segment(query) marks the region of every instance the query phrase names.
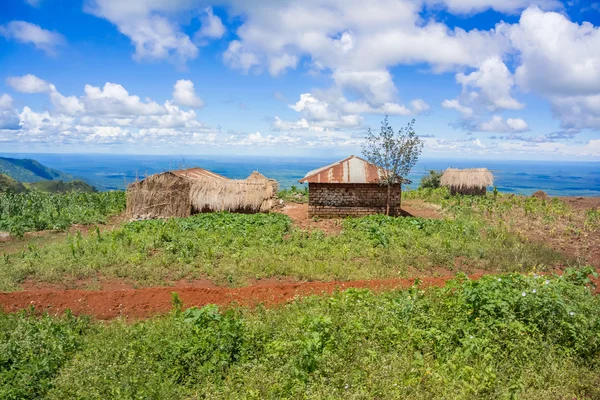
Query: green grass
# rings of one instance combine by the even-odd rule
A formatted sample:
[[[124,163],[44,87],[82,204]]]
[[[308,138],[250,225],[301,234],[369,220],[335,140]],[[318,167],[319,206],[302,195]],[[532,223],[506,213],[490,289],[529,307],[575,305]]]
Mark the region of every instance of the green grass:
[[[68,316],[59,318],[37,317],[25,314],[0,316],[0,392],[5,399],[70,398],[93,399],[196,399],[200,398],[227,399],[329,399],[390,398],[405,399],[594,399],[600,396],[600,299],[589,291],[588,270],[568,271],[562,278],[518,275],[487,276],[478,281],[458,278],[446,287],[422,290],[417,286],[407,290],[374,294],[367,290],[349,290],[329,296],[305,298],[275,309],[255,309],[235,308],[220,310],[213,306],[183,311],[177,306],[170,315],[133,323],[122,320],[103,323]]]
[[[406,277],[410,268],[424,271],[437,266],[453,270],[459,260],[463,268],[496,271],[529,271],[535,268],[539,270],[570,262],[565,257],[539,244],[527,243],[505,230],[490,227],[479,218],[468,215],[456,219],[433,220],[376,216],[345,220],[341,234],[327,236],[319,231],[308,232],[294,228],[289,218],[281,214],[243,214],[215,213],[197,215],[190,218],[133,222],[109,232],[94,231],[88,235],[69,235],[66,240],[38,247],[31,245],[21,251],[0,257],[0,291],[18,290],[20,282],[28,278],[41,282],[66,282],[95,277],[122,278],[141,285],[154,285],[185,278],[208,278],[220,284],[241,285],[252,279],[284,276],[299,280],[345,280]]]
[[[303,187],[299,188],[295,186],[291,186],[291,188],[282,190],[278,192],[278,198],[282,199],[284,202],[301,203],[308,203],[308,187]]]
[[[54,194],[59,193],[78,192],[89,193],[94,193],[98,191],[92,186],[81,180],[75,180],[67,182],[60,180],[44,180],[46,181],[33,182],[25,184],[27,188],[31,190],[35,190],[40,191],[46,193],[50,193]]]
[[[52,229],[65,230],[73,224],[92,224],[105,222],[107,217],[121,213],[125,208],[125,192],[113,191],[114,192],[91,193],[84,193],[46,194],[38,192],[31,192],[23,194],[16,194],[10,193],[0,194],[0,231],[7,231],[14,236],[22,236],[25,232]]]

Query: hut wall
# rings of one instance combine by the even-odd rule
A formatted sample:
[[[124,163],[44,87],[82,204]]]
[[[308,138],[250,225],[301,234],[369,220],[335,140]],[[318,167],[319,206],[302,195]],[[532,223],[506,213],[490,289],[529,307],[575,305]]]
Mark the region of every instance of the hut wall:
[[[386,212],[387,198],[387,186],[383,186],[376,183],[361,183],[357,184],[343,183],[309,183],[309,202],[308,213],[310,217],[316,216],[326,218],[337,218],[349,216],[361,216],[375,214],[383,214]],[[392,189],[390,207],[390,214],[395,215],[399,212],[399,208],[401,197],[401,189],[400,185],[394,185]]]
[[[266,179],[262,181],[230,180],[222,181],[200,179],[192,181],[190,192],[190,196],[193,213],[226,211],[242,213],[247,213],[268,212],[274,205],[276,201],[277,185],[275,181]]]
[[[162,217],[166,218],[171,217],[187,217],[191,215],[190,188],[189,182],[185,179],[179,178],[167,173],[149,177],[128,187],[126,213],[132,217],[144,217],[155,218]]]
[[[459,188],[461,187],[451,186],[450,189],[451,195],[471,195],[475,196],[480,195],[485,195],[486,193],[486,187],[478,188],[480,187],[465,187]]]

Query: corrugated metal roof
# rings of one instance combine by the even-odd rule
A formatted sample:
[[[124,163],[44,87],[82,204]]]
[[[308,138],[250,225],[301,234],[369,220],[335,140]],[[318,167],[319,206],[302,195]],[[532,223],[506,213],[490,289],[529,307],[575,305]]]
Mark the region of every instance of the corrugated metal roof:
[[[304,178],[298,181],[302,183],[306,182],[313,183],[378,183],[380,176],[380,168],[359,157],[353,155],[347,158],[323,167],[308,172]]]
[[[222,180],[226,180],[230,179],[221,175],[205,169],[201,168],[189,168],[189,169],[170,171],[171,173],[181,177],[184,177],[192,179],[208,178],[212,178]]]

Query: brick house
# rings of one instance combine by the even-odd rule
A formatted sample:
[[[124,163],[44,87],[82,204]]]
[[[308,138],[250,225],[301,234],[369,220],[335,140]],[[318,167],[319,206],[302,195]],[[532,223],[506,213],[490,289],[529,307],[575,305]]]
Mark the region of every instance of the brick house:
[[[298,181],[302,183],[308,182],[309,194],[309,205],[308,209],[309,217],[317,216],[327,218],[336,218],[350,216],[361,216],[373,214],[385,214],[387,202],[387,187],[379,184],[381,169],[361,158],[353,155],[347,158],[329,165],[308,172],[304,178]],[[390,215],[398,215],[400,210],[401,190],[401,184],[397,184],[392,187],[390,209]]]

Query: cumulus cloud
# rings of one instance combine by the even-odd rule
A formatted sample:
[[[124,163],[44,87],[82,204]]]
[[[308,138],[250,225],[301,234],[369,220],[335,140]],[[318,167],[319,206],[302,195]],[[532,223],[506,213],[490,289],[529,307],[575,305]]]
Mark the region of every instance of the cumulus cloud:
[[[7,84],[17,91],[23,93],[31,94],[38,93],[44,93],[48,94],[52,103],[57,109],[59,111],[68,114],[74,114],[83,111],[84,105],[74,96],[67,97],[58,92],[55,86],[31,74],[29,74],[19,77],[11,77],[7,78]]]
[[[545,12],[535,7],[523,11],[519,23],[510,27],[510,39],[519,56],[520,63],[515,72],[516,82],[522,90],[534,92],[550,100],[553,113],[561,122],[563,128],[592,129],[600,129],[600,67],[600,27],[594,27],[589,21],[579,24],[568,20],[563,14],[552,12]]]
[[[211,7],[207,7],[204,11],[200,18],[201,26],[199,30],[195,33],[195,39],[200,40],[207,38],[216,39],[220,38],[226,33],[226,29],[221,20],[218,16],[214,15]]]
[[[426,3],[433,6],[441,6],[446,8],[453,13],[464,14],[470,14],[491,9],[499,12],[513,14],[521,11],[532,5],[536,5],[546,9],[557,9],[562,8],[562,3],[557,0],[482,0],[426,0]]]
[[[190,80],[178,80],[174,86],[173,97],[175,103],[182,106],[186,106],[194,108],[202,108],[204,104],[203,100],[196,94],[193,82]]]
[[[135,48],[134,59],[138,61],[168,60],[176,64],[182,64],[198,56],[198,48],[192,42],[189,36],[184,33],[176,20],[168,17],[184,8],[191,8],[190,1],[164,1],[160,0],[149,2],[138,1],[126,2],[119,0],[90,0],[85,4],[84,11],[105,19],[114,24],[121,33],[130,38]]]
[[[477,70],[467,75],[460,73],[456,75],[456,81],[462,85],[464,93],[467,94],[470,103],[479,103],[491,111],[502,109],[516,110],[521,109],[525,106],[512,97],[511,93],[514,83],[513,77],[504,63],[499,57],[491,57],[482,63]],[[474,92],[470,90],[479,90]]]
[[[29,74],[19,77],[9,77],[6,81],[8,85],[18,92],[31,94],[34,93],[47,93],[51,91],[51,85],[45,81],[31,74]]]
[[[515,132],[524,132],[529,131],[528,125],[523,119],[519,118],[509,118],[506,120],[499,116],[493,116],[490,121],[481,123],[478,127],[478,131],[485,132],[494,132],[498,133]]]
[[[13,100],[11,96],[7,94],[2,94],[0,97],[0,111],[3,111],[12,110]]]
[[[447,99],[442,102],[442,107],[448,109],[453,109],[457,111],[465,118],[470,118],[473,114],[473,109],[469,107],[462,105],[458,99],[449,100]]]
[[[57,47],[65,42],[64,37],[58,33],[46,30],[37,25],[24,21],[12,21],[7,24],[0,26],[0,35],[5,37],[8,40],[15,40],[22,43],[28,43],[32,44],[37,48],[45,52],[50,55],[55,55]]]

